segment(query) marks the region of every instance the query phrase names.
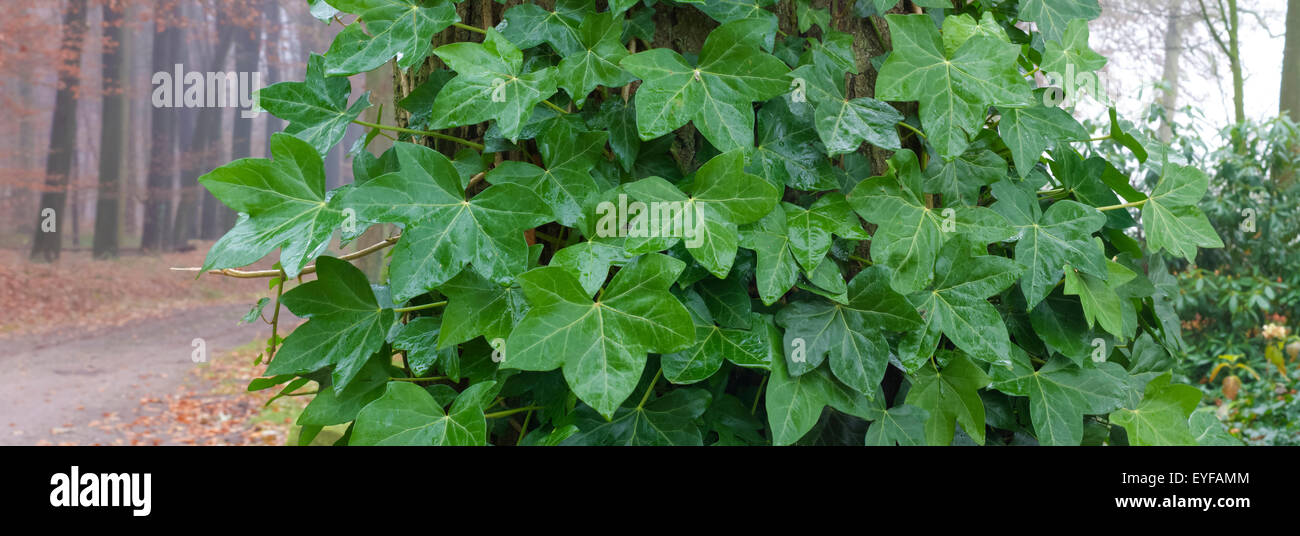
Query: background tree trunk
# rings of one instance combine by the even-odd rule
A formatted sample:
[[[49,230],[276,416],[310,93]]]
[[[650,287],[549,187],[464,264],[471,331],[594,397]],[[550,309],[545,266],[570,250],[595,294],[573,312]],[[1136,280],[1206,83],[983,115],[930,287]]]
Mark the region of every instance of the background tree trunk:
[[[236,41],[235,68],[237,72],[252,72],[258,70],[261,45],[261,29],[259,24],[252,28],[239,28],[235,30]],[[231,160],[251,157],[253,118],[244,118],[236,114],[233,119],[232,148]],[[234,226],[235,213],[222,205],[217,211],[219,223],[218,227],[223,231]]]
[[[118,256],[120,179],[124,155],[124,143],[127,138],[125,128],[125,117],[128,110],[122,80],[128,74],[124,18],[125,6],[104,4],[103,8],[104,48],[102,56],[103,88],[99,172],[93,244],[93,254],[95,258],[110,258]]]
[[[199,190],[205,191],[197,181],[198,177],[216,166],[225,108],[207,105],[200,109],[188,145],[182,153],[181,186],[181,199],[176,211],[170,242],[173,249],[180,248],[190,239],[199,236],[196,229],[199,206]],[[223,70],[237,30],[230,25],[221,24],[218,31],[220,35],[209,63],[209,73]],[[227,97],[238,99],[238,92]]]
[[[1178,104],[1180,71],[1180,61],[1183,50],[1183,29],[1182,14],[1178,11],[1176,6],[1171,5],[1170,11],[1166,14],[1164,42],[1164,53],[1162,79],[1168,86],[1162,94],[1161,103],[1164,110],[1164,117],[1159,130],[1159,136],[1162,142],[1168,144],[1172,136],[1172,128]]]
[[[1289,0],[1286,21],[1286,38],[1283,59],[1282,79],[1280,94],[1280,112],[1287,113],[1293,121],[1300,121],[1300,0]]]
[[[151,113],[149,168],[145,197],[141,244],[141,249],[147,251],[162,251],[171,215],[171,201],[170,190],[175,173],[175,154],[178,114],[172,109],[165,107],[155,107]],[[167,0],[157,0],[154,11],[155,34],[151,55],[154,72],[172,72],[179,58],[180,34],[174,2]],[[180,95],[172,95],[176,99],[181,99]]]
[[[86,28],[86,0],[69,0],[65,7],[63,24],[62,51],[63,64],[59,66],[59,85],[57,90],[46,167],[45,188],[41,194],[31,253],[31,259],[51,262],[58,259],[61,251],[62,228],[68,183],[76,148],[77,117],[76,113],[80,66]],[[50,209],[55,219],[53,230],[42,224]]]

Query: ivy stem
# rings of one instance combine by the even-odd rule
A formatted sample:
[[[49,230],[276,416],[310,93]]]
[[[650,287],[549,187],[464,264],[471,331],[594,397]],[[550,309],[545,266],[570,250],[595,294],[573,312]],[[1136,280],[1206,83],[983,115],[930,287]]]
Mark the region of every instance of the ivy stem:
[[[415,382],[428,381],[441,381],[450,379],[446,376],[435,376],[433,377],[417,377],[401,378],[391,377],[387,381]]]
[[[566,110],[556,105],[548,100],[543,99],[541,102],[545,105],[554,110],[562,114],[566,114],[571,113]]]
[[[278,269],[248,271],[247,270],[229,269],[220,269],[210,270],[206,273],[213,275],[222,275],[237,278],[258,278],[283,276],[283,272]],[[349,261],[357,259],[381,250],[396,243],[401,235],[394,235],[382,241],[357,251],[338,257],[340,260]],[[169,270],[178,271],[191,271],[195,272],[202,271],[201,267],[173,267]],[[299,276],[316,272],[316,265],[305,266],[301,271]]]
[[[446,300],[437,302],[401,308],[396,308],[392,310],[395,312],[402,313],[423,310],[444,306],[448,303]]]
[[[488,419],[499,418],[522,412],[543,409],[543,406],[527,406],[490,413],[485,413],[484,417]]]
[[[277,287],[275,302],[275,307],[271,323],[272,332],[270,341],[270,345],[266,362],[269,364],[276,351],[277,343],[278,320],[280,311],[280,303],[284,285],[285,275],[281,271],[281,277]]]
[[[650,395],[653,391],[656,384],[662,373],[662,367],[660,367],[645,392],[636,409],[641,410],[649,398]]]
[[[757,405],[764,391],[764,388],[770,376],[768,375],[764,375],[761,380],[759,385],[753,402],[751,406],[751,415],[756,414]]]
[[[849,255],[848,258],[855,261],[862,263],[867,266],[872,266],[873,262],[865,258],[854,255]]]
[[[1106,211],[1127,208],[1136,207],[1144,205],[1149,199],[1142,199],[1142,200],[1125,203],[1121,204],[1102,207],[1097,208],[1098,211]]]
[[[928,140],[928,137],[922,132],[911,125],[905,122],[898,122],[897,125],[904,127],[909,130],[910,130],[920,137]]]
[[[365,127],[436,138],[461,144],[479,151],[484,150],[484,145],[461,138],[444,134],[438,132],[418,130],[357,120],[351,122]]]
[[[1090,143],[1107,140],[1112,138],[1112,135],[1108,134],[1108,135],[1091,138],[1086,141]]]
[[[543,240],[549,243],[557,250],[562,249],[563,245],[560,238],[534,229],[534,236]]]
[[[533,414],[533,410],[529,410],[529,412],[525,414],[525,418],[520,428],[519,435],[516,441],[516,445],[519,445],[527,434],[527,429]]]
[[[1039,72],[1040,72],[1040,67],[1036,66],[1033,70],[1024,75],[1027,79],[1032,77]]]
[[[458,22],[452,24],[457,28],[481,34],[486,34],[486,30],[481,29],[477,27],[468,25]]]

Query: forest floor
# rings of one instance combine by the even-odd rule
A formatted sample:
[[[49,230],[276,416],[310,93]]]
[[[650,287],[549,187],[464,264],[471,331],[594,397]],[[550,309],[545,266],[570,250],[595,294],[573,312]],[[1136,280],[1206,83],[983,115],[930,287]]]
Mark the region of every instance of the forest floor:
[[[260,320],[244,325],[236,324],[256,299],[266,294],[267,281],[204,277],[196,281],[192,273],[168,271],[170,266],[197,266],[206,247],[193,252],[152,256],[134,255],[114,261],[92,261],[85,252],[69,252],[56,264],[29,264],[22,251],[0,250],[0,368],[0,445],[284,444],[292,420],[307,400],[289,396],[263,407],[275,391],[245,392],[249,379],[259,376],[263,366],[253,364],[271,330]],[[194,339],[203,339],[207,362],[193,362]],[[291,315],[281,314],[282,336],[298,321]]]

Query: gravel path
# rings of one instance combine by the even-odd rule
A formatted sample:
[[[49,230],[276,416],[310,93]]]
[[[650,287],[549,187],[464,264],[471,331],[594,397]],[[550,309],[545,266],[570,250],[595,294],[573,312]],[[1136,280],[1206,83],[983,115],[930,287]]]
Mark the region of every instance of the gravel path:
[[[248,305],[216,305],[174,312],[164,317],[133,322],[123,326],[86,333],[73,326],[39,336],[23,336],[0,341],[0,401],[0,445],[30,445],[40,443],[110,444],[115,435],[103,429],[104,422],[130,422],[142,413],[142,400],[158,398],[174,392],[184,382],[193,380],[192,341],[203,338],[208,359],[220,358],[236,348],[269,336],[269,327],[260,321],[246,325],[236,325]]]

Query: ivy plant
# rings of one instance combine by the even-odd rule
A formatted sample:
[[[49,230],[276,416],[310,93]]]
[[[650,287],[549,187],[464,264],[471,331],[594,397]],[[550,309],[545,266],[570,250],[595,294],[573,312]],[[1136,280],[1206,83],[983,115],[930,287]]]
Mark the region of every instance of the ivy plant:
[[[237,225],[208,252],[206,267],[219,275],[272,277],[275,305],[309,320],[286,338],[269,340],[266,375],[249,386],[298,394],[316,381],[318,393],[299,419],[305,444],[325,426],[346,426],[339,444],[423,445],[980,444],[1190,444],[1207,435],[1198,390],[1170,381],[1182,344],[1167,261],[1223,245],[1198,205],[1208,187],[1203,171],[1170,160],[1164,146],[1130,134],[1121,120],[1096,136],[1046,96],[1038,71],[1099,69],[1106,59],[1088,47],[1088,21],[1100,15],[1097,0],[973,2],[864,0],[844,14],[805,0],[710,0],[523,3],[503,10],[496,27],[480,28],[460,19],[467,7],[451,0],[314,0],[312,14],[348,23],[323,56],[312,55],[303,79],[263,89],[264,106],[289,126],[270,140],[270,158],[232,161],[199,179],[214,196],[240,214]],[[346,77],[390,64],[420,84],[394,103],[410,121],[390,126],[357,119],[372,105],[369,94],[352,97]],[[326,192],[321,157],[339,144],[349,123],[370,129],[354,150],[354,183]],[[336,231],[348,243],[376,223],[401,232],[338,257],[325,254]],[[660,9],[697,20],[701,33],[690,39],[656,40]],[[1146,194],[1121,171],[1136,166],[1161,177]],[[384,269],[366,276],[351,260],[382,254]],[[273,270],[239,270],[278,249]],[[1130,152],[1099,154],[1092,145],[1113,138]],[[884,53],[867,58],[860,39],[875,39]],[[385,151],[370,149],[380,133],[395,140]]]

